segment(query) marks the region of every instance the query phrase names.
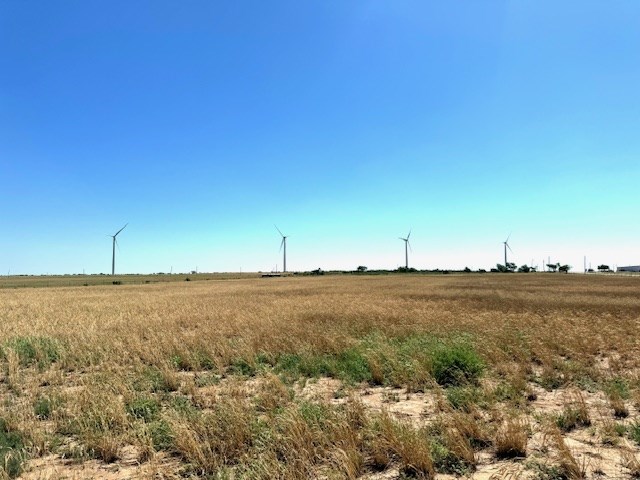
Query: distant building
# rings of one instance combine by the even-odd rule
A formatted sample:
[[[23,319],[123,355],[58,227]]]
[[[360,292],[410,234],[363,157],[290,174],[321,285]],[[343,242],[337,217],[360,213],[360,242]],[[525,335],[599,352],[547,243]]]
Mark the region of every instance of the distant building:
[[[640,272],[640,265],[636,266],[629,266],[617,267],[617,272]]]

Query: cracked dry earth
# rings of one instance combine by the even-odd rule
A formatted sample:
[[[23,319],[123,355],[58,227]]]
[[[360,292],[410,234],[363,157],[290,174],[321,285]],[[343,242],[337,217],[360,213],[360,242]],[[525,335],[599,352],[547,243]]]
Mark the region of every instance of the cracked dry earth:
[[[638,409],[629,401],[626,406],[629,412],[627,418],[616,418],[603,393],[564,389],[548,391],[532,383],[527,386],[531,398],[519,411],[529,424],[529,435],[525,457],[499,461],[492,447],[477,452],[475,471],[460,475],[436,474],[436,480],[452,480],[459,477],[480,480],[551,478],[541,476],[541,471],[559,463],[559,447],[550,434],[548,427],[571,401],[581,397],[588,410],[592,425],[562,433],[562,440],[575,461],[580,473],[574,478],[595,479],[623,479],[636,478],[628,468],[630,459],[640,460],[640,447],[623,436],[609,433],[614,422],[627,426],[638,418]],[[415,426],[427,425],[442,415],[444,400],[443,391],[411,392],[403,388],[379,387],[346,387],[339,379],[322,378],[302,381],[295,386],[296,398],[336,405],[352,401],[360,402],[370,412],[386,411],[394,418],[408,422]],[[180,461],[165,453],[157,453],[142,462],[136,447],[130,446],[121,450],[119,461],[109,464],[94,459],[80,463],[53,454],[31,460],[27,471],[18,477],[25,480],[82,479],[96,478],[110,480],[141,479],[164,479],[185,478],[180,475]],[[358,480],[388,480],[406,478],[392,465],[383,471],[361,475]],[[225,391],[217,387],[202,387],[199,394],[212,399]],[[243,383],[247,397],[253,396],[261,380],[253,379]],[[489,419],[501,418],[500,404],[491,406],[492,411],[482,413]],[[491,388],[491,382],[483,380],[483,388]]]

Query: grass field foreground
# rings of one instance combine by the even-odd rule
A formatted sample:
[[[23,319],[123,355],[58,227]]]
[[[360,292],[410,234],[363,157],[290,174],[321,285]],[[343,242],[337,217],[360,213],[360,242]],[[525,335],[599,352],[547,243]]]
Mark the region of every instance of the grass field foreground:
[[[0,290],[0,464],[4,477],[45,478],[150,478],[375,478],[380,475],[423,478],[501,471],[529,479],[588,478],[601,472],[630,478],[640,474],[640,421],[636,420],[640,398],[640,282],[639,278],[542,274],[486,275],[434,276],[338,276],[207,281]],[[590,446],[598,449],[599,461],[593,461]]]

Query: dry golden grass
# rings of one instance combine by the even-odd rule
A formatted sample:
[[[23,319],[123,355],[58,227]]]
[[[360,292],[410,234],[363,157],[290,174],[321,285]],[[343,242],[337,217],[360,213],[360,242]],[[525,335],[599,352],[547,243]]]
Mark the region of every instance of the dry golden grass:
[[[627,407],[620,394],[639,399],[640,345],[637,334],[640,321],[640,278],[541,274],[511,275],[410,276],[341,276],[177,282],[173,283],[0,290],[1,403],[0,454],[8,463],[4,470],[12,475],[30,466],[21,459],[54,456],[60,461],[122,463],[132,450],[139,464],[156,464],[163,455],[176,461],[163,468],[167,475],[226,475],[241,478],[356,478],[379,469],[396,468],[410,476],[432,478],[436,472],[469,473],[479,467],[474,453],[527,446],[523,423],[504,423],[503,410],[528,409],[536,388],[602,391],[619,418]],[[361,391],[364,384],[406,388],[406,392],[428,392],[446,405],[418,422],[364,407],[350,398],[350,391]],[[297,379],[331,375],[345,384],[332,401],[309,401],[297,394]],[[573,475],[579,474],[566,455],[562,466]],[[590,410],[583,401],[571,404],[583,414]]]

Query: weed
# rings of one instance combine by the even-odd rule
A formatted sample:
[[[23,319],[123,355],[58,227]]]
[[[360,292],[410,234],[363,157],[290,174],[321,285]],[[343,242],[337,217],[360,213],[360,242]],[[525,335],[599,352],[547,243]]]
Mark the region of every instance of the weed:
[[[151,437],[153,446],[156,450],[168,450],[172,448],[174,439],[173,432],[169,424],[163,418],[158,420],[154,420],[147,424],[148,431]]]
[[[60,405],[61,401],[59,398],[46,395],[41,395],[36,398],[34,405],[34,412],[36,416],[40,419],[47,419],[51,418],[54,409]]]
[[[156,419],[160,409],[160,406],[157,400],[151,397],[145,396],[138,396],[130,400],[126,405],[126,409],[129,414],[135,418],[143,420],[146,422],[150,422]]]
[[[5,420],[0,417],[0,469],[10,478],[17,477],[22,471],[27,458],[25,444],[23,437],[17,431],[11,430]]]
[[[630,439],[636,442],[636,444],[640,445],[640,421],[638,420],[637,420],[632,423],[628,425],[628,435]]]
[[[458,386],[470,383],[476,383],[484,370],[484,364],[472,346],[463,341],[457,341],[450,343],[440,343],[433,350],[431,354],[433,375],[437,383],[443,386]]]
[[[228,369],[228,373],[235,375],[240,375],[250,377],[255,376],[257,373],[256,363],[250,363],[242,357],[237,359],[233,360]]]
[[[535,473],[535,480],[568,480],[568,478],[559,466],[555,465],[549,465],[535,461],[527,464],[527,467]]]
[[[454,409],[470,412],[480,399],[481,391],[475,387],[466,385],[468,386],[459,386],[446,389],[446,397],[449,403]]]
[[[549,391],[557,389],[564,386],[567,382],[564,376],[560,370],[548,365],[544,365],[542,373],[537,380],[540,386]]]
[[[55,340],[48,337],[14,337],[5,342],[2,352],[3,357],[6,359],[6,349],[12,349],[18,356],[19,361],[21,366],[28,366],[36,364],[41,371],[60,359],[60,344]]]
[[[467,465],[445,445],[436,440],[431,443],[431,448],[430,452],[433,464],[437,472],[461,475],[465,474],[469,469]]]
[[[620,438],[626,435],[627,431],[627,427],[623,424],[609,420],[605,421],[601,428],[601,432],[602,442],[603,445],[617,445]]]
[[[579,393],[574,396],[573,400],[568,403],[565,403],[563,410],[556,418],[556,424],[562,431],[567,432],[579,427],[587,427],[591,425],[591,421],[587,407],[583,397]]]
[[[623,400],[628,400],[630,397],[630,391],[628,382],[626,379],[619,377],[615,377],[607,382],[604,387],[605,394],[610,397],[615,397],[619,398]]]
[[[216,385],[220,383],[220,376],[216,374],[210,373],[206,373],[204,374],[200,374],[195,376],[195,382],[196,386],[200,388],[208,386]]]
[[[194,405],[190,398],[182,395],[176,395],[170,397],[169,405],[168,405],[170,409],[182,416],[191,417],[198,417],[199,411]]]
[[[167,369],[161,369],[154,366],[143,368],[142,374],[133,382],[133,388],[138,391],[143,392],[147,391],[152,392],[172,392],[177,390],[179,386],[179,383],[175,374]]]

